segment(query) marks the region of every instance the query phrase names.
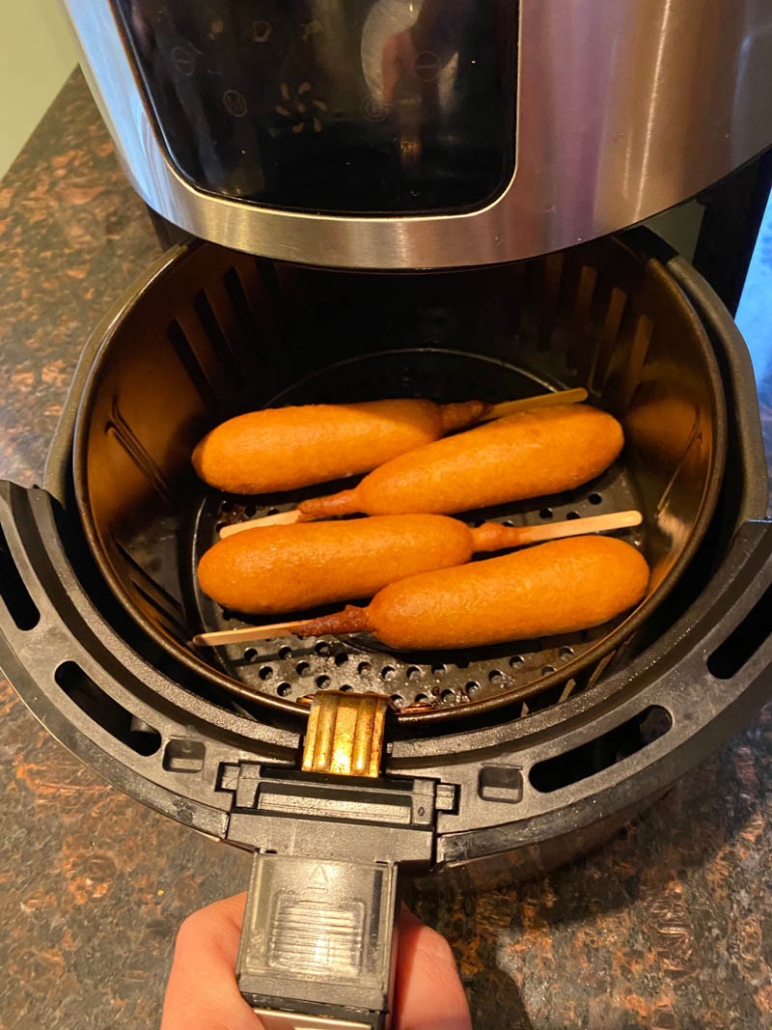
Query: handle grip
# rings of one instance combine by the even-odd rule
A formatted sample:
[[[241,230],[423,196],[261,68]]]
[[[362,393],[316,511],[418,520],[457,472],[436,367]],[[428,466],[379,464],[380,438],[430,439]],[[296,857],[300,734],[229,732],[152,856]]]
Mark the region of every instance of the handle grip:
[[[392,862],[333,861],[258,852],[254,856],[237,966],[239,990],[263,1022],[266,1030],[388,1030],[392,992],[398,867]]]

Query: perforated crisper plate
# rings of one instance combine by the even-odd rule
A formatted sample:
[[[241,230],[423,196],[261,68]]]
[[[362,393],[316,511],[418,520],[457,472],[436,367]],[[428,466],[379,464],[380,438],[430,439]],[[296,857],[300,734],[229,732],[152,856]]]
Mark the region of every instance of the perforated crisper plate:
[[[581,668],[589,677],[587,654],[619,624],[621,619],[586,633],[457,652],[393,653],[368,634],[341,637],[299,638],[294,636],[214,649],[207,656],[227,674],[258,691],[298,702],[325,688],[388,692],[397,708],[406,713],[439,709],[511,695],[512,700],[529,698],[527,711],[567,696],[578,684],[573,674]],[[414,350],[368,355],[331,366],[305,378],[273,399],[268,406],[360,400],[397,396],[422,396],[442,402],[478,397],[490,401],[519,398],[559,388],[558,384],[541,381],[502,361],[471,354],[433,350]],[[345,484],[335,483],[279,496],[246,498],[210,493],[197,511],[188,566],[197,619],[208,631],[250,624],[237,613],[223,610],[199,590],[194,571],[200,557],[217,539],[221,526],[293,508],[303,497],[332,492]],[[458,515],[472,526],[489,519],[518,527],[639,507],[632,477],[619,461],[603,475],[578,491]],[[623,533],[626,540],[645,551],[645,531],[643,527]]]

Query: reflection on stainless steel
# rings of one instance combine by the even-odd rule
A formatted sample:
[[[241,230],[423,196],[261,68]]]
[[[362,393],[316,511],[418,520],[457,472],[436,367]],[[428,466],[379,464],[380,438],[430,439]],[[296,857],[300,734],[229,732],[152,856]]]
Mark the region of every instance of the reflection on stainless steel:
[[[711,436],[704,431],[704,418],[697,402],[689,395],[691,391],[686,383],[686,389],[680,395],[654,384],[640,391],[637,404],[631,411],[626,422],[626,434],[651,469],[659,472],[661,493],[654,508],[656,531],[662,547],[669,554],[677,554],[685,546],[691,531],[691,519],[684,514],[691,499],[699,495],[704,478],[704,468],[711,459]],[[671,562],[663,561],[653,569],[652,590],[670,573]],[[675,363],[665,361],[663,365],[664,378],[684,374]]]
[[[746,23],[746,30],[739,53],[737,67],[737,85],[735,93],[735,107],[732,112],[732,135],[730,140],[735,163],[740,164],[747,149],[748,141],[746,136],[747,128],[741,113],[744,97],[757,94],[762,95],[770,88],[766,74],[769,70],[772,47],[772,19],[766,0],[749,0],[753,9]]]
[[[376,268],[455,266],[512,260],[568,246],[636,222],[700,191],[772,142],[768,107],[772,86],[772,0],[532,0],[521,0],[516,173],[505,192],[486,208],[464,214],[381,218],[315,215],[262,208],[204,194],[187,184],[168,162],[130,66],[111,8],[87,0],[66,0],[90,64],[88,75],[132,181],[147,202],[171,221],[204,238],[270,257],[334,266]]]
[[[424,0],[414,0],[410,3],[403,0],[378,0],[365,21],[362,34],[361,51],[362,68],[372,101],[381,106],[390,106],[392,102],[393,80],[398,74],[395,60],[400,41],[404,41],[406,47],[412,45],[413,64],[423,59],[428,70],[423,80],[436,79],[440,107],[447,108],[451,104],[455,77],[458,71],[458,51],[444,57],[432,50],[418,49],[411,39],[412,33],[424,8]],[[437,68],[436,75],[429,64],[436,60]]]

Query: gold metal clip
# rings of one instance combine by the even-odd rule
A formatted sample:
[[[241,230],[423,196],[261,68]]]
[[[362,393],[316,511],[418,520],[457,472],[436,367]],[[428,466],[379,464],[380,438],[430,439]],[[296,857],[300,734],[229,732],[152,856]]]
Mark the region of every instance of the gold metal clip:
[[[302,767],[304,771],[348,776],[379,777],[383,750],[386,714],[389,704],[387,696],[371,693],[360,694],[336,691],[324,691],[317,694],[312,702],[304,748]]]

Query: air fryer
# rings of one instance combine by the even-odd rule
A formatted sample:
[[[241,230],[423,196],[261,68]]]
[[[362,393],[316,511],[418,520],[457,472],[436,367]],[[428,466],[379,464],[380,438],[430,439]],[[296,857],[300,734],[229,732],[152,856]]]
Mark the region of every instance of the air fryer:
[[[748,353],[725,307],[691,266],[643,229],[609,236],[694,195],[770,146],[767,97],[772,89],[772,0],[291,0],[206,1],[66,0],[92,88],[131,182],[155,213],[196,237],[166,253],[109,312],[84,349],[40,489],[0,483],[0,665],[30,708],[59,740],[122,790],[185,824],[254,853],[253,870],[238,966],[239,988],[270,1030],[386,1028],[393,933],[399,877],[422,876],[439,889],[484,887],[551,868],[605,839],[739,728],[769,695],[772,541],[757,400]],[[593,632],[452,653],[394,653],[367,635],[276,638],[203,650],[190,642],[197,633],[244,623],[199,593],[194,568],[223,525],[292,507],[301,495],[236,498],[205,489],[190,470],[191,447],[217,421],[256,407],[400,396],[499,401],[578,385],[623,422],[627,444],[617,464],[582,490],[463,516],[529,524],[637,507],[645,521],[625,538],[643,551],[654,573],[638,609]],[[364,759],[371,776],[338,775],[325,761],[332,739]]]

